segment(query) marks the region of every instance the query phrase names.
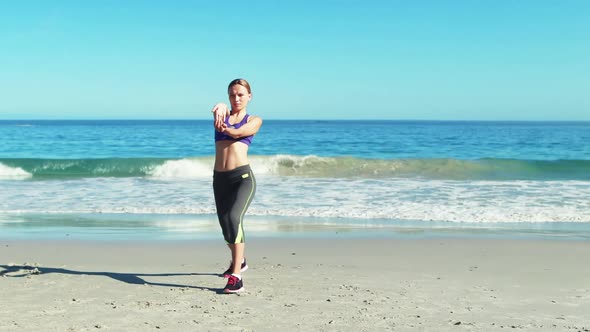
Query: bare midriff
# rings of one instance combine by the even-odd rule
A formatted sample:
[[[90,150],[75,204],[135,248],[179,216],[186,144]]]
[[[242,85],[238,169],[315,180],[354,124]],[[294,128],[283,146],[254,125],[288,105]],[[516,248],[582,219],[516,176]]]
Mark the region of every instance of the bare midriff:
[[[230,171],[238,167],[248,164],[248,159],[247,155],[248,151],[248,145],[241,142],[235,141],[226,140],[222,140],[215,143],[216,147],[216,156],[215,161],[214,170],[219,172]]]

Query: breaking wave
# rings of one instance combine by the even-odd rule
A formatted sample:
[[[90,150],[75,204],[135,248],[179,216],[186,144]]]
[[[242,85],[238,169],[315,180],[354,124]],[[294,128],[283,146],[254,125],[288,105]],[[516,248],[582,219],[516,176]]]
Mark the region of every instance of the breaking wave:
[[[331,157],[283,155],[254,156],[249,159],[256,174],[264,174],[282,176],[329,178],[412,178],[459,180],[590,180],[590,160],[542,160],[488,159],[465,160],[455,159],[366,159],[350,157]],[[91,159],[0,159],[0,179],[48,179],[98,177],[142,177],[165,178],[188,178],[209,177],[212,171],[213,157],[196,157],[175,159],[159,158],[115,158]]]

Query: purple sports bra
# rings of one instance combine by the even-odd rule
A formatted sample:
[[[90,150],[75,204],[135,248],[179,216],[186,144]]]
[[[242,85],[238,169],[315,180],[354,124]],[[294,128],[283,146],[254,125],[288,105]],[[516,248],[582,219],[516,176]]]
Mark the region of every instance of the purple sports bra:
[[[236,139],[226,134],[221,132],[215,131],[215,140],[216,142],[222,140],[230,140],[234,141],[241,142],[249,146],[251,144],[253,137],[253,135],[242,137]],[[238,123],[232,124],[229,123],[229,116],[225,118],[225,123],[228,127],[229,128],[233,128],[237,129],[247,123],[250,114],[246,114],[242,120]]]

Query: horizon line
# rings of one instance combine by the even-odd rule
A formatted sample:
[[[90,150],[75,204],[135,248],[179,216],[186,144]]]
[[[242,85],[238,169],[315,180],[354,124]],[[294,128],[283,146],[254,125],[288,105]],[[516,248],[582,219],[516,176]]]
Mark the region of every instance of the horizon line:
[[[493,119],[353,119],[285,119],[265,119],[265,121],[377,121],[400,122],[570,122],[590,122],[590,119],[586,120],[521,120]],[[199,119],[181,118],[176,119],[174,118],[148,119],[128,118],[108,118],[86,119],[45,119],[41,118],[37,119],[0,119],[0,121],[6,122],[7,121],[77,121],[208,121],[212,119],[197,118]]]

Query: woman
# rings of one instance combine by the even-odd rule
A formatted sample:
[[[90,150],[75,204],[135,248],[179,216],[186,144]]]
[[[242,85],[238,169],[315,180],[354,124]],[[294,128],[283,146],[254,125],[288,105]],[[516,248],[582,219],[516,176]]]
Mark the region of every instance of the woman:
[[[229,83],[228,92],[231,110],[221,102],[213,107],[216,151],[213,180],[213,186],[217,213],[224,238],[231,252],[231,261],[230,266],[223,274],[228,280],[224,293],[235,293],[243,290],[243,283],[241,275],[248,267],[244,257],[244,242],[243,219],[245,213],[255,194],[256,182],[248,161],[248,150],[253,138],[262,124],[262,118],[247,115],[247,106],[252,97],[250,86],[246,80],[236,79]]]

